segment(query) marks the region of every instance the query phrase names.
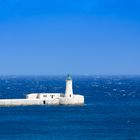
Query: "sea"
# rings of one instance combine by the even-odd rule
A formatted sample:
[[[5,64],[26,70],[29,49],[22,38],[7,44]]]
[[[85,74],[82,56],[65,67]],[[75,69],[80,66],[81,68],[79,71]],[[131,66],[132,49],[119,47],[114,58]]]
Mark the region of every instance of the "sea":
[[[87,75],[83,76],[73,76],[73,89],[75,94],[80,94],[85,96],[85,105],[77,106],[27,106],[5,107],[0,107],[0,140],[140,140],[140,76],[94,76]],[[51,92],[65,93],[65,81],[66,77],[62,76],[0,76],[0,99],[9,98],[25,98],[26,94],[32,93]]]

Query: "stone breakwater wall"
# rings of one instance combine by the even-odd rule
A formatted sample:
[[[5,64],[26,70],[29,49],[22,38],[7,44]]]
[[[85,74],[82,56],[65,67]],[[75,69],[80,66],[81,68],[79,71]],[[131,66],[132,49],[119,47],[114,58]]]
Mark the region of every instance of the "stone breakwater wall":
[[[73,97],[71,98],[63,97],[52,99],[27,99],[29,98],[25,99],[0,99],[0,106],[23,106],[27,105],[25,106],[30,105],[83,105],[84,103],[84,96],[80,95],[73,95]]]
[[[0,106],[20,106],[35,105],[59,105],[59,100],[57,99],[51,101],[49,100],[36,99],[30,100],[32,99],[1,99],[0,102]]]

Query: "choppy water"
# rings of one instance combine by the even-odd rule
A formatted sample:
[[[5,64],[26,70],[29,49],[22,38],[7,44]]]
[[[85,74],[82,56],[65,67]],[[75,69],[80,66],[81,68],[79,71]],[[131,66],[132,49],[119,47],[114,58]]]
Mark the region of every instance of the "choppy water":
[[[140,140],[140,77],[138,76],[133,77],[115,76],[108,76],[103,77],[95,76],[86,76],[82,77],[74,77],[74,89],[75,93],[79,93],[85,95],[85,106],[32,106],[10,107],[0,107],[0,139],[5,139],[9,140],[14,139],[32,140],[36,139],[49,140],[104,140]],[[65,77],[56,76],[54,77],[45,77],[0,77],[0,98],[24,98],[26,94],[33,92],[64,92],[65,88]]]

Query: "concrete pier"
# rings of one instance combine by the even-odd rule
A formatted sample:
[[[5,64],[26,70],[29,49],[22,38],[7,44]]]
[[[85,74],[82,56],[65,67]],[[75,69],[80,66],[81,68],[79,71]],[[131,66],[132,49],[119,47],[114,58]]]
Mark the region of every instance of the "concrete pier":
[[[50,100],[36,99],[3,99],[1,100],[0,101],[0,106],[21,106],[36,105],[59,105],[59,99],[55,99],[50,101]]]

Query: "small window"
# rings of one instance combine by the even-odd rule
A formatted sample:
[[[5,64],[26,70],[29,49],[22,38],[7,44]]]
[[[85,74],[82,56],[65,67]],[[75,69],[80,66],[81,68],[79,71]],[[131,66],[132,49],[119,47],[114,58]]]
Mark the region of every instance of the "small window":
[[[53,100],[53,97],[56,95],[50,95]]]
[[[40,98],[39,95],[39,93],[36,98],[39,99]]]
[[[47,97],[47,95],[43,95],[43,97]]]
[[[61,93],[60,97],[64,97],[63,93],[62,95]]]
[[[71,97],[71,93],[69,96]]]

